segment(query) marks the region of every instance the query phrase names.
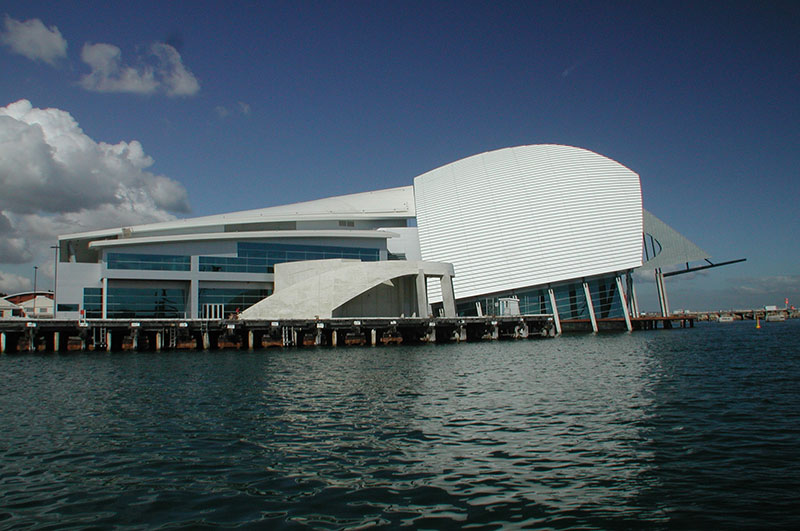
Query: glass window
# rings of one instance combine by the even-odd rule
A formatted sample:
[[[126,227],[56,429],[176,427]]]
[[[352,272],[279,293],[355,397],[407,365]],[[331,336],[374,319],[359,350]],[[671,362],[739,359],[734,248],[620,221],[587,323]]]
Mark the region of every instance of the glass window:
[[[363,261],[378,261],[380,257],[380,250],[376,248],[307,245],[272,243],[238,242],[237,257],[199,256],[199,270],[210,272],[274,273],[274,264],[279,263],[330,258],[344,258],[359,259]]]
[[[84,288],[84,300],[83,305],[86,318],[102,318],[102,288]]]
[[[108,269],[143,270],[190,271],[190,257],[182,255],[168,255],[146,254],[122,253],[107,253],[106,258]]]
[[[107,300],[107,318],[184,318],[186,315],[185,290],[178,288],[109,288]]]
[[[226,288],[199,288],[199,298],[198,296],[200,308],[207,304],[220,304],[224,306],[224,315],[248,308],[271,294],[272,290],[268,289]]]

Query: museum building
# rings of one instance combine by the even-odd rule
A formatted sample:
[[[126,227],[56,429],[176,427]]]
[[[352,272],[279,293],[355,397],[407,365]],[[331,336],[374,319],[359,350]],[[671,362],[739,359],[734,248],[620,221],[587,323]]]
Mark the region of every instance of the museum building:
[[[630,316],[639,313],[632,273],[638,268],[655,269],[663,313],[668,311],[660,268],[709,258],[706,253],[643,209],[639,175],[618,162],[582,148],[559,145],[530,145],[501,149],[467,157],[415,177],[412,185],[247,211],[59,236],[58,246],[56,309],[58,318],[150,318],[209,319],[240,315],[244,318],[377,316],[490,315],[506,312],[508,300],[516,300],[514,310],[525,314],[554,313],[562,320]]]

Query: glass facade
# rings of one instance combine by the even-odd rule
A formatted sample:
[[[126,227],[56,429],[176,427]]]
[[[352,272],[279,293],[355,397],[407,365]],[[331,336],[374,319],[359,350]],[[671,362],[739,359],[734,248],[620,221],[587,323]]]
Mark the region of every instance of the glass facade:
[[[107,269],[145,270],[180,271],[190,271],[190,256],[177,255],[142,254],[124,253],[109,253],[106,255]]]
[[[224,310],[225,315],[248,308],[271,294],[271,288],[198,288],[197,308],[188,308],[187,303],[190,280],[188,276],[183,280],[187,287],[167,288],[153,287],[151,282],[142,280],[141,285],[150,287],[109,287],[106,299],[106,317],[110,319],[119,318],[186,318],[190,315],[202,315],[208,307],[216,311]],[[380,248],[278,243],[237,242],[237,256],[198,256],[198,271],[203,272],[227,272],[264,274],[273,273],[275,263],[334,258],[354,259],[365,261],[378,261],[380,257]],[[148,254],[108,252],[105,256],[107,270],[138,270],[191,272],[192,257],[188,255]],[[85,287],[83,292],[84,317],[98,319],[103,317],[103,288]],[[78,311],[78,305],[60,307],[60,311]]]
[[[109,288],[107,300],[107,318],[182,318],[186,316],[185,290],[178,288]]]
[[[273,290],[267,289],[250,289],[228,288],[199,288],[199,302],[200,308],[207,304],[219,304],[223,305],[225,315],[248,308],[271,294]]]
[[[463,316],[473,316],[477,315],[476,303],[480,303],[484,315],[492,315],[497,313],[499,306],[498,298],[515,296],[519,299],[520,313],[525,314],[548,314],[553,313],[547,287],[526,289],[473,299],[457,303],[457,314]],[[604,277],[587,281],[589,287],[595,314],[598,319],[622,317],[622,305],[617,290],[615,277]],[[590,317],[582,282],[579,281],[553,287],[559,318],[563,320],[576,319],[589,319]]]
[[[274,264],[287,262],[336,258],[344,258],[357,259],[364,261],[378,261],[380,257],[380,251],[376,248],[304,245],[270,243],[238,242],[237,257],[199,256],[199,270],[207,272],[211,271],[228,272],[261,273],[274,273]]]
[[[186,301],[185,290],[178,288],[109,288],[107,300],[107,318],[186,318]],[[84,309],[86,318],[102,318],[102,288],[84,288]]]
[[[84,288],[83,293],[83,306],[85,313],[85,318],[102,318],[102,288]]]

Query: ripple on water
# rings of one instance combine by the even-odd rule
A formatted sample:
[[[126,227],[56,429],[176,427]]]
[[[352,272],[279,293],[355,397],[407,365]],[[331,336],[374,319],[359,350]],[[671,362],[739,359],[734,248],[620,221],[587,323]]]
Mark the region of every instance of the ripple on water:
[[[548,527],[552,528],[753,527],[795,527],[800,521],[792,493],[800,492],[800,399],[796,390],[800,382],[799,323],[787,322],[784,327],[768,326],[755,338],[750,328],[710,326],[664,332],[563,337],[555,340],[390,348],[318,349],[256,352],[33,355],[0,357],[0,422],[0,528],[174,527],[365,528],[375,526],[441,528]]]

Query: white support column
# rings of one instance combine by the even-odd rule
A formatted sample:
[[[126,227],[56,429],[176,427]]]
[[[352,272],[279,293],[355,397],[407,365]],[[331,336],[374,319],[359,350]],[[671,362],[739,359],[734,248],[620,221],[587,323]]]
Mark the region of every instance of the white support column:
[[[428,312],[427,285],[424,273],[421,269],[417,274],[416,279],[418,310],[418,317],[424,318],[428,317]]]
[[[454,291],[451,275],[445,275],[440,277],[441,291],[443,299],[444,317],[456,317],[456,311]]]
[[[187,303],[188,315],[187,317],[191,319],[197,319],[200,317],[199,298],[199,281],[195,278],[190,279],[190,291]]]
[[[670,309],[668,299],[668,297],[665,285],[663,271],[659,270],[660,276],[661,291],[663,300],[664,312],[664,317],[669,317],[670,313]]]
[[[199,281],[198,277],[199,267],[199,255],[192,255],[190,258],[190,281],[187,305],[188,318],[193,319],[199,319],[202,310],[199,303]]]
[[[668,301],[664,282],[663,271],[658,267],[655,271],[656,283],[657,290],[661,312],[662,317],[668,317],[670,313]]]
[[[664,316],[664,309],[662,293],[662,289],[660,279],[659,269],[657,267],[654,271],[655,283],[657,292],[657,296],[659,304],[659,307],[662,317]]]
[[[587,282],[583,282],[583,287],[588,310],[589,312],[593,332],[596,333],[598,332],[598,326],[592,300],[589,286]]]
[[[556,328],[556,334],[561,336],[562,332],[561,325],[555,296],[552,288],[548,288],[548,294],[550,299],[551,307],[553,314],[554,323]]]
[[[5,353],[6,351],[6,336],[5,332],[0,332],[0,354]]]
[[[102,309],[101,316],[102,314],[102,319],[107,319],[107,309],[108,287],[108,278],[104,277],[102,280],[102,297],[101,301]]]
[[[616,278],[616,282],[621,302],[622,309],[626,324],[627,330],[631,333],[633,329],[630,317],[628,310],[627,302],[624,290],[621,276],[617,274]]]
[[[635,288],[635,283],[632,275],[630,271],[626,273],[626,276],[629,288],[629,294],[631,307],[632,317],[639,317],[640,313],[638,303],[638,299]]]
[[[53,333],[53,352],[59,353],[60,349],[60,332],[57,331]]]

